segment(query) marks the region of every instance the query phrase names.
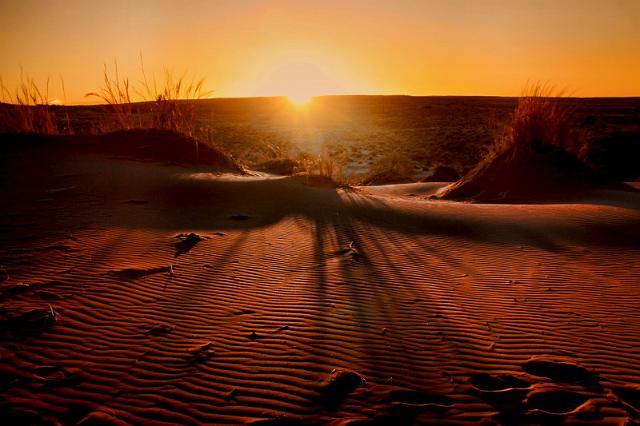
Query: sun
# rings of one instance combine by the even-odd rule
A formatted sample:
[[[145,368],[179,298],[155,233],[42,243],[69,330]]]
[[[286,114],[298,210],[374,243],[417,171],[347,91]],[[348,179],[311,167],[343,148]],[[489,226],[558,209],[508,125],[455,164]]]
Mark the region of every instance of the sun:
[[[343,89],[331,72],[327,67],[319,63],[291,57],[282,59],[267,67],[260,79],[254,92],[254,96],[284,96],[294,105],[299,106],[306,105],[316,96],[342,93]]]
[[[292,103],[297,106],[302,106],[307,104],[313,99],[313,95],[309,95],[304,93],[298,93],[294,94],[290,94],[286,96],[288,100]]]

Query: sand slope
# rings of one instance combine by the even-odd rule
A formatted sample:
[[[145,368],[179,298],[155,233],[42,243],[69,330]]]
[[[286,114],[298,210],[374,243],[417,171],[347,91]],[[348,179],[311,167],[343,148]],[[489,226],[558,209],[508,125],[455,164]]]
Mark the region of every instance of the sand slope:
[[[37,147],[2,158],[0,197],[6,201],[0,219],[0,414],[4,424],[432,424],[524,424],[584,423],[619,424],[639,416],[640,398],[640,199],[637,194],[611,191],[571,204],[525,205],[481,205],[426,200],[441,184],[425,183],[348,190],[307,186],[297,179],[217,176],[209,170],[112,159],[96,154],[78,154]]]

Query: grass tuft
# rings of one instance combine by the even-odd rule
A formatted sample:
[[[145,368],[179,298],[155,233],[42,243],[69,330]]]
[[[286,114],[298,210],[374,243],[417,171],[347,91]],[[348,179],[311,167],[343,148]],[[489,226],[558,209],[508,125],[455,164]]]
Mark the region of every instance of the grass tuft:
[[[503,133],[497,140],[493,150],[497,152],[502,152],[514,147],[519,152],[530,150],[538,152],[549,146],[560,148],[577,156],[585,145],[585,138],[577,129],[576,123],[573,117],[574,107],[563,101],[564,92],[555,90],[553,86],[546,84],[536,83],[526,87],[518,102],[510,123],[505,129]]]
[[[149,126],[153,128],[176,131],[190,137],[197,137],[196,133],[202,133],[203,129],[195,128],[195,118],[194,103],[189,101],[201,99],[210,96],[212,92],[204,90],[205,78],[188,77],[186,73],[177,77],[169,70],[165,70],[163,84],[158,85],[154,75],[148,79],[141,56],[140,63],[143,78],[141,85],[140,93],[144,99],[150,101],[148,107],[150,118]]]
[[[111,72],[106,64],[104,64],[103,75],[103,86],[96,92],[88,92],[84,97],[95,97],[106,103],[113,114],[117,128],[121,130],[130,130],[136,127],[141,127],[140,117],[134,114],[131,94],[132,90],[129,79],[125,77],[121,78],[119,74],[117,61],[114,61],[114,68]]]
[[[13,92],[8,89],[0,77],[0,87],[1,101],[7,103],[0,110],[0,121],[4,131],[19,133],[58,134],[56,118],[49,100],[49,77],[43,87],[39,86],[33,78],[25,75],[21,68],[19,84]]]

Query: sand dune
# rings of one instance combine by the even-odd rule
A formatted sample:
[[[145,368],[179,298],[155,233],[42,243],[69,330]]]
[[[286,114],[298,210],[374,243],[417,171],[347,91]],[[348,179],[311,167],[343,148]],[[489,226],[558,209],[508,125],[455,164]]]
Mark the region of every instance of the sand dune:
[[[622,424],[638,420],[640,412],[640,195],[604,189],[587,198],[552,204],[487,205],[428,200],[443,184],[429,183],[341,189],[305,185],[305,179],[224,175],[204,166],[181,166],[117,159],[97,153],[38,148],[20,150],[2,158],[0,236],[0,416],[5,424],[416,424],[546,424],[569,423]]]

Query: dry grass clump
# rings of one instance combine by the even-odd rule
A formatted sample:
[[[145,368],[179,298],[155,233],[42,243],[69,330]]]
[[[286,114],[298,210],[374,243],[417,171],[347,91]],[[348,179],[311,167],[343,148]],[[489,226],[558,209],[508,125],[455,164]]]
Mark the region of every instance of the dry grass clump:
[[[380,185],[398,183],[407,183],[413,181],[413,167],[407,156],[397,151],[394,151],[387,154],[371,167],[370,172],[360,180],[359,184],[364,185]]]
[[[325,150],[319,155],[315,155],[304,152],[299,154],[295,159],[297,166],[294,176],[304,180],[307,184],[319,186],[344,187],[348,187],[350,183],[342,174],[342,162],[341,158],[332,156]]]
[[[141,93],[146,100],[150,101],[148,108],[150,115],[150,121],[149,126],[153,128],[176,131],[191,137],[196,136],[194,103],[189,101],[205,98],[212,93],[203,89],[205,78],[197,79],[193,77],[188,77],[186,73],[176,78],[171,71],[165,69],[164,80],[159,86],[154,76],[148,79],[141,59],[141,68],[143,77]]]
[[[273,174],[286,176],[295,174],[300,168],[300,163],[294,159],[290,158],[283,158],[281,159],[268,160],[257,164],[252,167],[256,170],[259,171]]]
[[[304,174],[312,176],[318,176],[327,178],[332,180],[339,181],[343,180],[342,177],[342,164],[339,158],[331,156],[328,152],[324,151],[319,155],[313,155],[306,153],[302,153],[299,157],[298,162]]]
[[[485,159],[460,180],[445,188],[439,195],[443,198],[496,202],[546,199],[559,196],[570,196],[599,187],[615,187],[578,159],[580,152],[587,146],[586,141],[573,117],[573,108],[565,101],[559,98],[562,93],[557,93],[547,85],[536,84],[525,90],[525,94],[520,98],[509,125],[505,129]]]
[[[95,97],[106,103],[113,114],[116,125],[119,130],[129,130],[138,127],[142,127],[139,115],[134,114],[132,99],[132,88],[129,79],[125,77],[120,78],[117,62],[114,62],[113,75],[105,63],[103,73],[103,86],[96,92],[90,92],[84,95],[87,97]]]
[[[195,126],[194,103],[189,101],[203,98],[211,94],[203,89],[205,79],[189,78],[184,74],[176,78],[171,71],[165,70],[164,79],[158,82],[154,76],[147,77],[142,60],[140,64],[142,79],[137,85],[132,84],[129,78],[121,77],[116,61],[111,71],[105,63],[103,74],[103,86],[96,92],[89,92],[85,96],[98,98],[108,106],[114,117],[116,130],[130,130],[136,128],[150,128],[174,131],[181,133],[189,137],[196,137],[197,130],[203,131]],[[140,102],[135,104],[134,95],[138,96]]]
[[[537,83],[526,88],[519,100],[511,121],[506,127],[503,134],[496,141],[493,151],[500,152],[513,148],[519,151],[524,150],[539,151],[549,146],[560,148],[577,156],[585,145],[585,139],[579,131],[573,116],[574,108],[562,100],[563,93],[546,84]]]
[[[15,91],[11,92],[0,78],[0,85],[1,101],[7,103],[0,108],[0,125],[2,131],[23,133],[58,134],[57,121],[49,99],[49,89],[50,81],[48,77],[44,87],[39,87],[35,80],[21,72],[20,81]]]

